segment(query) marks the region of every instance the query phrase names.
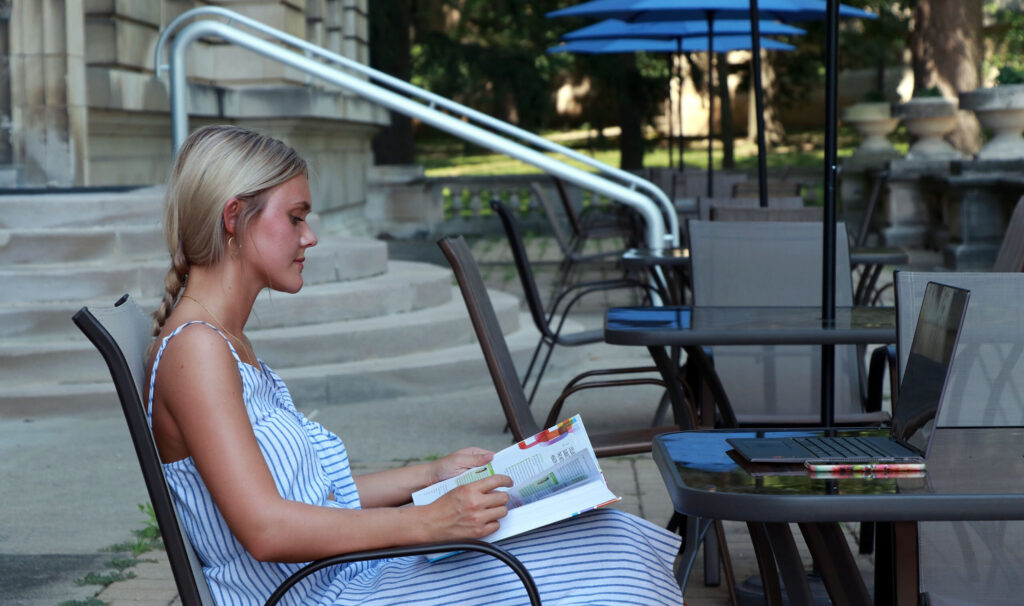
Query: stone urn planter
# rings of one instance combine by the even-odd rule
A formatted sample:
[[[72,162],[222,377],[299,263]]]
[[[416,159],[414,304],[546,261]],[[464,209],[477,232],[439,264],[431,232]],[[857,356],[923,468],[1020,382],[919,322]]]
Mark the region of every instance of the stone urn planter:
[[[963,155],[942,138],[955,129],[957,122],[957,105],[952,101],[939,97],[918,97],[893,107],[893,115],[898,118],[905,124],[908,131],[917,138],[908,151],[906,160],[950,160],[965,159]]]
[[[991,130],[996,134],[982,147],[977,156],[979,160],[1015,160],[1024,159],[1024,138],[1020,135],[1024,129],[1024,84],[1005,84],[990,88],[981,88],[968,92],[960,93],[960,107],[974,112],[980,123],[986,128]]]
[[[886,137],[894,130],[899,123],[899,119],[892,116],[890,102],[862,102],[845,107],[842,116],[842,121],[855,127],[863,138],[853,155],[857,157],[884,158],[897,157],[899,154]]]

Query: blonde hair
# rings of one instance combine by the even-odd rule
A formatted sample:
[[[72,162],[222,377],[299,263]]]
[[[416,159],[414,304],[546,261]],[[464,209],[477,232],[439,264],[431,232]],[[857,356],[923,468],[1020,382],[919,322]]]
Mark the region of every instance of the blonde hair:
[[[245,202],[237,224],[235,238],[240,243],[246,227],[264,208],[269,190],[298,176],[308,176],[308,165],[292,148],[278,140],[241,127],[226,125],[201,127],[189,136],[178,151],[169,181],[165,199],[164,233],[172,264],[166,275],[163,300],[154,314],[154,337],[159,334],[186,284],[190,266],[213,266],[223,259],[228,245],[222,211],[229,200],[236,198]]]

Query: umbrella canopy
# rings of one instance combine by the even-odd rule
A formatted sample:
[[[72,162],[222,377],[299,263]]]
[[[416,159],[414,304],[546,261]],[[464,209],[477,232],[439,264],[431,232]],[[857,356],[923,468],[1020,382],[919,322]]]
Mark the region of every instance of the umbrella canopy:
[[[561,39],[572,42],[602,39],[624,39],[620,44],[590,46],[580,45],[566,47],[548,52],[598,53],[613,53],[638,51],[671,53],[690,52],[708,52],[718,53],[754,48],[750,33],[752,25],[749,20],[734,19],[712,20],[708,14],[705,20],[632,23],[616,19],[609,19],[563,35]],[[713,198],[713,69],[713,58],[709,53],[708,90],[709,106],[707,195]],[[758,27],[760,35],[797,35],[807,33],[802,29],[772,21],[759,22]],[[769,50],[794,50],[794,47],[772,40],[762,38],[762,48]],[[647,38],[673,41],[671,48],[658,45],[648,46],[633,41],[640,38]],[[682,100],[680,101],[678,118],[680,127],[679,146],[679,167],[683,168]],[[695,38],[700,38],[700,45],[695,42]],[[671,142],[669,148],[671,165]]]
[[[547,17],[584,17],[614,19],[632,22],[648,22],[689,20],[705,18],[707,11],[713,11],[716,19],[747,19],[750,15],[750,0],[591,0],[581,4],[547,13]],[[757,5],[761,19],[775,19],[783,21],[807,21],[824,19],[827,6],[826,0],[758,0]],[[875,14],[854,7],[840,4],[839,17],[868,18],[878,18]]]
[[[564,41],[595,39],[622,38],[654,38],[669,39],[699,37],[706,37],[709,32],[707,19],[686,21],[669,21],[636,23],[613,19],[607,19],[600,22],[568,33],[562,36]],[[716,36],[722,35],[745,34],[749,37],[751,26],[749,20],[741,19],[714,20],[710,33]],[[802,35],[806,33],[803,29],[774,21],[764,20],[759,24],[759,32],[762,36],[779,35]]]
[[[633,38],[620,38],[618,39],[607,39],[573,40],[548,49],[549,53],[605,54],[639,52],[639,51],[660,53],[679,52],[707,52],[707,39],[687,38],[675,40]],[[751,49],[751,35],[732,35],[730,36],[715,36],[712,40],[713,52],[719,53]],[[761,38],[761,48],[768,50],[792,51],[796,47],[770,38]]]

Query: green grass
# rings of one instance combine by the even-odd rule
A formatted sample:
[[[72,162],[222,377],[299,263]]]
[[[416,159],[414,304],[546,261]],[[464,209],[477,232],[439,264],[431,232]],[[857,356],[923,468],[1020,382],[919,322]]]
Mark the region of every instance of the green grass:
[[[429,142],[422,147],[429,151],[417,155],[416,162],[425,166],[427,177],[487,176],[517,174],[539,174],[541,169],[501,154],[485,152],[463,153],[464,146],[457,143],[445,145]],[[786,144],[769,148],[766,161],[768,168],[795,167],[821,167],[824,160],[824,135],[819,131],[789,134]],[[756,146],[738,138],[733,151],[737,169],[751,170],[757,167]],[[669,152],[664,142],[658,143],[651,142],[644,158],[644,167],[669,167]],[[694,141],[684,154],[685,166],[700,169],[707,169],[707,145]],[[613,167],[619,167],[618,148],[594,149],[581,146],[576,150]],[[849,129],[841,128],[837,143],[837,153],[840,158],[851,155],[859,142],[858,136]],[[897,150],[904,154],[908,146],[905,133],[897,132],[892,139]],[[567,161],[571,165],[590,171],[594,169],[558,154],[549,153],[545,155]],[[715,169],[720,168],[722,160],[721,145],[716,145],[712,153]],[[615,139],[607,139],[607,144],[615,146]]]

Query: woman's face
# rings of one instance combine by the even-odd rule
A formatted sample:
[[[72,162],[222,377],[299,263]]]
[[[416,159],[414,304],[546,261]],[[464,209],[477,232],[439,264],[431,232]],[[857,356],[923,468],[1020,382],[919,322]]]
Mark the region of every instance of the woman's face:
[[[291,293],[299,292],[303,284],[302,272],[305,260],[305,250],[317,244],[317,239],[306,219],[311,211],[311,195],[307,177],[298,176],[270,190],[266,206],[246,230],[243,251],[246,263],[255,269],[266,281],[266,285],[276,290]]]

